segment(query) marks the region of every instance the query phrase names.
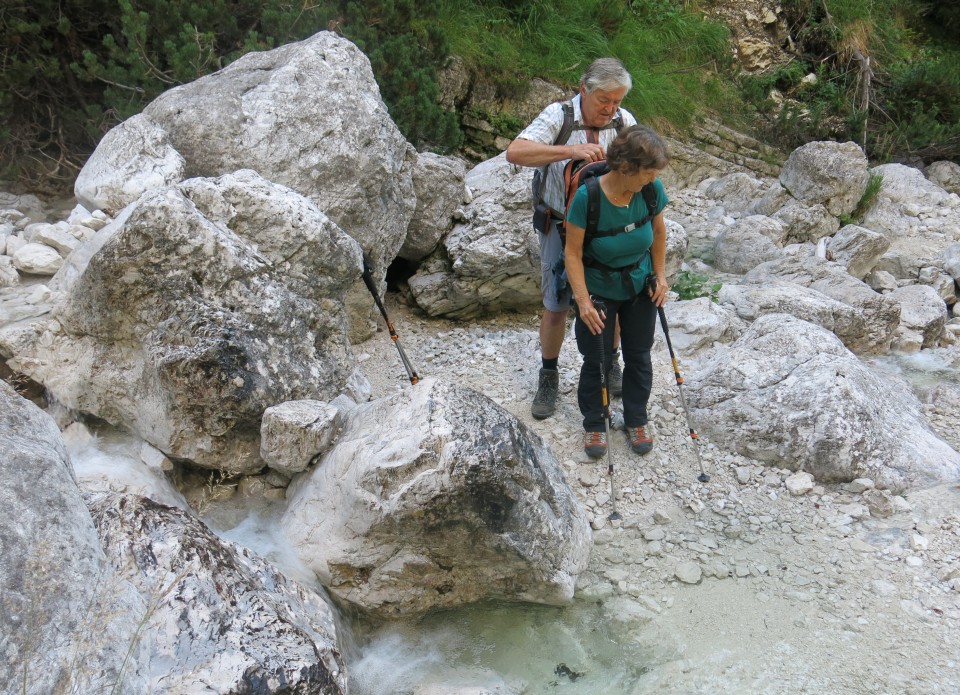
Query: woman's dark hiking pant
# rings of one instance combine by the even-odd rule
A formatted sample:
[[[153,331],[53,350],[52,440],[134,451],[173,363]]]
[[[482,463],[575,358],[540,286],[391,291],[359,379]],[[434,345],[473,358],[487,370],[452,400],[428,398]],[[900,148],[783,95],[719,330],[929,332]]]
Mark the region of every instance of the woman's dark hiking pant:
[[[606,306],[606,317],[604,321],[603,340],[604,374],[609,372],[612,362],[615,317],[619,318],[621,344],[620,348],[624,363],[622,400],[625,427],[634,427],[647,424],[647,406],[652,386],[652,365],[650,352],[653,345],[657,309],[650,297],[644,292],[633,300],[615,300],[599,298]],[[600,337],[592,334],[578,316],[575,322],[575,335],[579,351],[583,357],[577,393],[579,407],[583,417],[583,427],[586,432],[604,431],[604,422],[601,390]]]

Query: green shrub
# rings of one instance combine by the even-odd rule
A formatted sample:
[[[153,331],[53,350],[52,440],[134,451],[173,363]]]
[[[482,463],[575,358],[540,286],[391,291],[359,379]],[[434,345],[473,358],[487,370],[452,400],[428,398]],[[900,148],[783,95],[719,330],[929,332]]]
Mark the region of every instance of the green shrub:
[[[774,85],[800,105],[787,108],[768,126],[768,137],[789,148],[814,139],[851,139],[861,144],[871,159],[919,157],[926,161],[960,157],[960,56],[956,33],[940,33],[939,43],[929,49],[922,42],[928,34],[939,35],[929,21],[955,22],[960,12],[940,9],[941,3],[922,3],[911,0],[785,0],[785,18],[794,29],[797,53],[804,59],[768,75],[741,80],[741,94],[762,113],[772,107],[766,96]],[[808,64],[818,64],[816,84],[799,87],[789,80]]]
[[[460,134],[455,115],[443,112],[435,101],[438,93],[436,70],[446,57],[446,42],[435,25],[435,1],[387,0],[364,2],[329,0],[294,5],[282,0],[210,0],[205,2],[182,0],[83,0],[67,3],[41,0],[0,8],[0,43],[6,47],[0,70],[0,156],[4,178],[19,177],[36,187],[45,181],[67,186],[100,138],[111,126],[138,112],[162,91],[219,69],[250,50],[265,50],[310,36],[322,29],[333,28],[365,48],[391,115],[404,135],[416,145],[446,149],[458,146]]]

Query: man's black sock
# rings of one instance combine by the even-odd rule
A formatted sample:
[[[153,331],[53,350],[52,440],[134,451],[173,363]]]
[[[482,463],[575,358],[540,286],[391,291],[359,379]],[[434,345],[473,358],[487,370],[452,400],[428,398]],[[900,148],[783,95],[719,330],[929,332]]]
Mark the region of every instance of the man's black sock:
[[[556,371],[558,370],[558,363],[559,357],[550,359],[542,358],[542,368],[545,369]]]

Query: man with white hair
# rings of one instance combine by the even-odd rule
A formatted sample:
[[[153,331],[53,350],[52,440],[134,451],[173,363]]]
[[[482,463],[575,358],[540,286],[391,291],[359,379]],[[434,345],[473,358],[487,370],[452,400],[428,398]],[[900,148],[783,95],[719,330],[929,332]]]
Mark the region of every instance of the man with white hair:
[[[539,329],[542,365],[531,413],[537,419],[549,418],[555,411],[559,383],[558,360],[566,329],[566,320],[571,304],[569,292],[558,295],[558,261],[563,255],[563,246],[558,226],[563,224],[566,203],[563,179],[564,166],[571,160],[596,161],[605,159],[606,150],[621,128],[636,124],[636,118],[619,105],[632,86],[631,77],[621,62],[614,58],[601,58],[592,62],[581,78],[578,93],[569,101],[550,104],[507,146],[506,159],[513,164],[538,168],[534,186],[534,226],[540,234],[540,251],[544,310]],[[608,381],[612,395],[619,395],[622,388],[622,372],[616,352]],[[615,338],[615,350],[620,342]]]

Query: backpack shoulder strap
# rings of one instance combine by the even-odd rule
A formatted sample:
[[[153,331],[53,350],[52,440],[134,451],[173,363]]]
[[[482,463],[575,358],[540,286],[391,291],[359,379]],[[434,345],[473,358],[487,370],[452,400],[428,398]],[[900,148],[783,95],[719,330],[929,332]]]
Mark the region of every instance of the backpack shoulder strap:
[[[554,141],[554,145],[566,144],[573,130],[574,122],[574,111],[572,101],[568,100],[561,104],[563,115],[563,120],[560,131]]]
[[[657,209],[658,196],[654,183],[649,183],[640,190],[647,209],[646,215],[640,219],[635,221],[624,227],[617,227],[612,229],[602,230],[595,230],[594,236],[599,237],[614,236],[623,233],[630,232],[645,225],[656,217],[660,213]]]
[[[658,197],[656,189],[652,182],[646,185],[640,190],[647,209],[648,216],[652,219],[658,213],[657,209]]]
[[[596,233],[598,227],[601,207],[599,177],[597,176],[592,176],[586,179],[585,184],[587,192],[587,205],[586,224],[584,238],[585,245],[589,242]]]

